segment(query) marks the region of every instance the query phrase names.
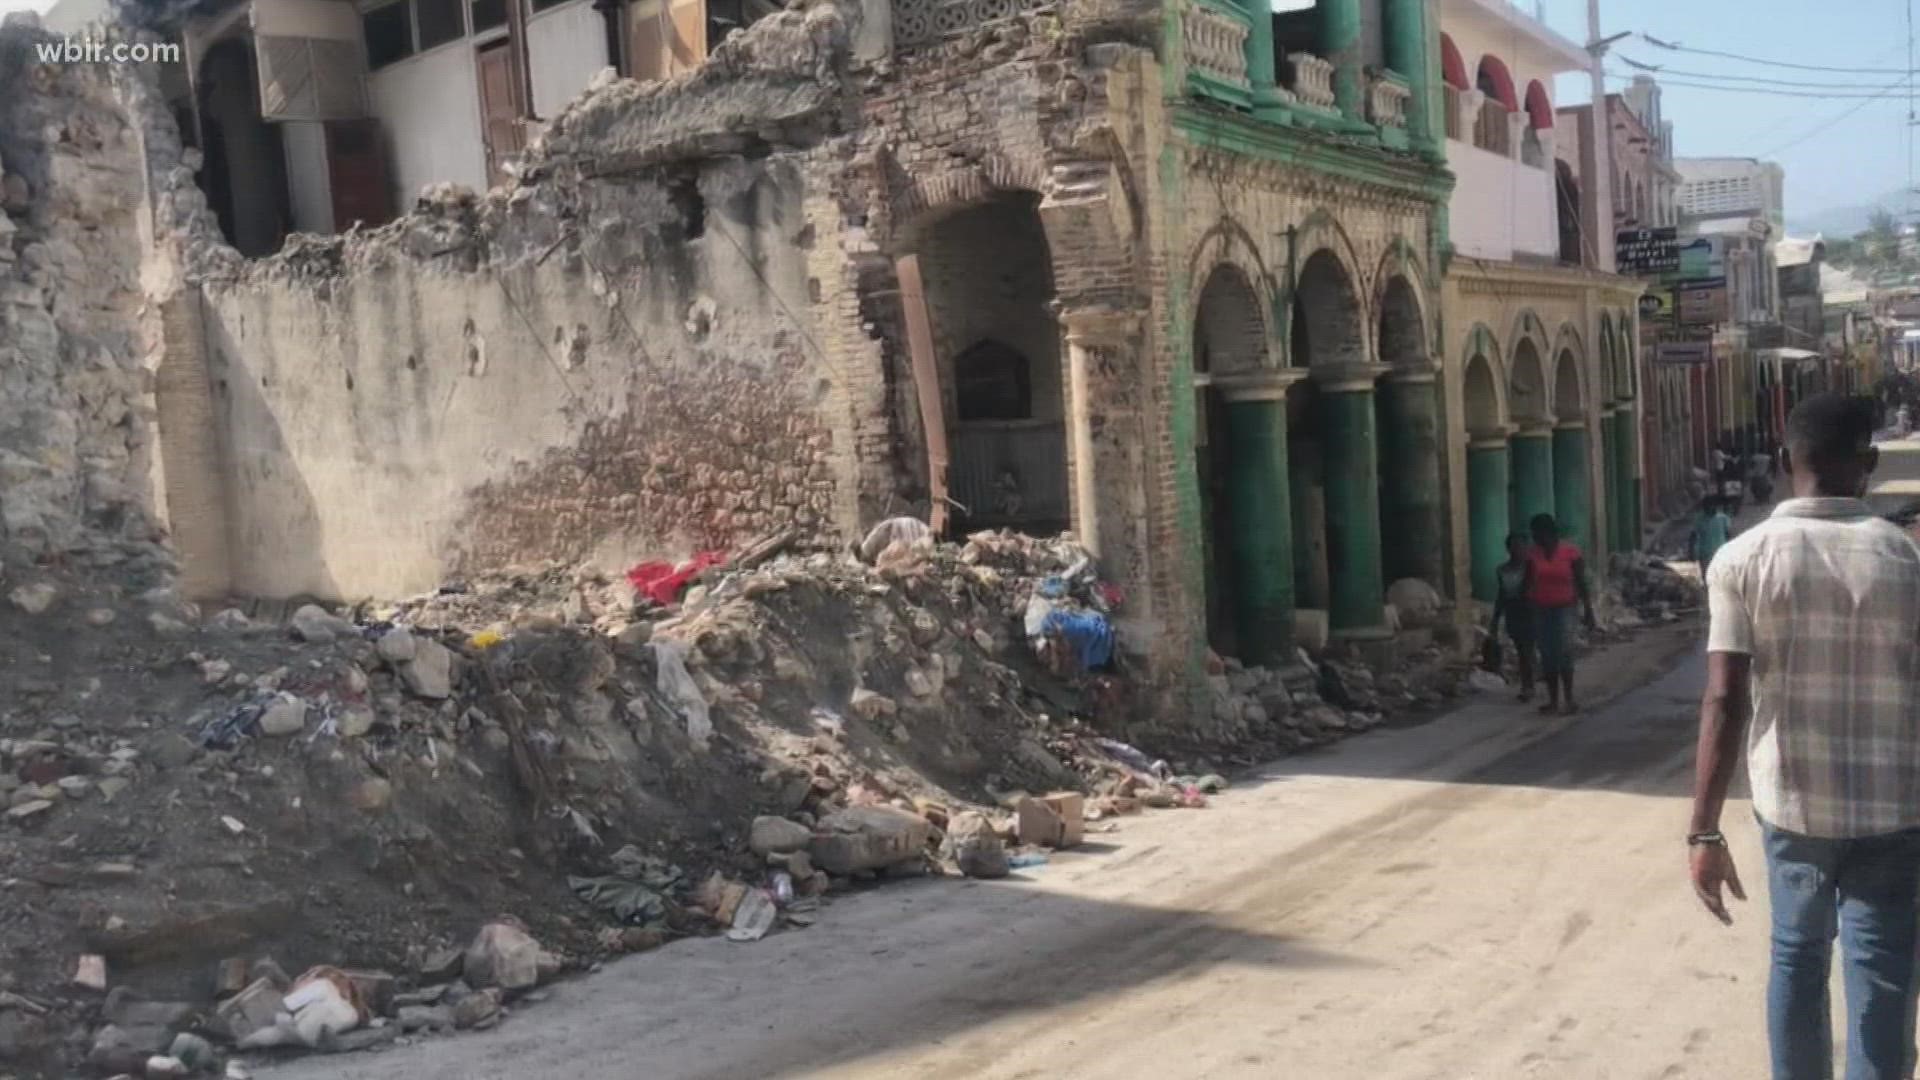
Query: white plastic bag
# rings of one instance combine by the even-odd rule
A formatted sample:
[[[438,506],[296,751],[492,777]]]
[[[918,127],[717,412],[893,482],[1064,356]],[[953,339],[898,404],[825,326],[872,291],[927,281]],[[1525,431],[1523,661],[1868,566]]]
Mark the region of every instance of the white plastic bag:
[[[697,749],[706,750],[713,730],[708,704],[685,664],[688,646],[683,643],[670,641],[651,642],[658,670],[658,687],[664,696],[678,707],[686,720],[688,736]]]

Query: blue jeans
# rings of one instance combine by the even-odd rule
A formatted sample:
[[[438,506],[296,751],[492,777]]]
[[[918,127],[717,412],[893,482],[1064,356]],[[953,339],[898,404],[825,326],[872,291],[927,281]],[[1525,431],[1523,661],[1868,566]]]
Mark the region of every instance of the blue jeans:
[[[1846,1080],[1904,1080],[1912,1076],[1915,1046],[1916,944],[1920,942],[1920,829],[1857,839],[1820,839],[1787,832],[1761,822],[1768,866],[1772,927],[1772,962],[1767,994],[1769,1036],[1774,1080],[1831,1080],[1833,1070],[1828,987],[1833,942],[1837,932],[1842,944],[1847,1024]]]

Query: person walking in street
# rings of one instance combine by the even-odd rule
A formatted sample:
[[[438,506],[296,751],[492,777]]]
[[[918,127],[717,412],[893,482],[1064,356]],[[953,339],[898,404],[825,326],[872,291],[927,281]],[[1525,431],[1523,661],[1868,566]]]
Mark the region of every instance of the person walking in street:
[[[1731,520],[1726,513],[1720,500],[1711,496],[1702,500],[1694,525],[1692,540],[1693,554],[1700,567],[1703,577],[1717,552],[1730,540]]]
[[[1529,545],[1526,536],[1516,533],[1507,538],[1508,562],[1497,568],[1497,592],[1489,632],[1496,641],[1504,618],[1508,638],[1514,649],[1520,682],[1519,701],[1531,701],[1534,690],[1535,619],[1533,609],[1527,595]]]
[[[1689,844],[1691,881],[1703,906],[1723,922],[1731,922],[1721,890],[1746,899],[1719,824],[1729,784],[1744,742],[1753,804],[1766,855],[1773,935],[1766,1019],[1775,1080],[1816,1080],[1833,1076],[1828,987],[1834,938],[1841,939],[1847,1018],[1846,1080],[1893,1080],[1914,1075],[1916,944],[1920,944],[1920,616],[1920,545],[1862,501],[1877,458],[1872,400],[1823,393],[1803,400],[1790,416],[1785,462],[1793,496],[1721,550],[1708,574],[1710,628]]]
[[[1540,712],[1575,714],[1573,647],[1575,605],[1581,606],[1588,627],[1596,625],[1583,555],[1577,546],[1561,538],[1556,520],[1550,514],[1538,514],[1529,523],[1534,546],[1528,551],[1527,598],[1533,610],[1535,638],[1539,651],[1540,669],[1546,685],[1547,699]]]

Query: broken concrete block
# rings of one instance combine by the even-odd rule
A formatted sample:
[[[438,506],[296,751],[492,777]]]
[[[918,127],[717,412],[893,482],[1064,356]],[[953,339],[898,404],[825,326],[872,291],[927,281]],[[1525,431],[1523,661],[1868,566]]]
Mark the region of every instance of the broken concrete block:
[[[372,1016],[389,1016],[393,1013],[398,983],[393,975],[382,971],[366,969],[348,969],[343,972],[354,988],[361,1002]]]
[[[279,988],[268,978],[257,978],[240,992],[219,1005],[215,1014],[218,1023],[236,1043],[243,1041],[257,1032],[274,1027],[277,1014],[281,1011],[283,996]]]
[[[833,813],[822,819],[809,847],[809,854],[817,866],[832,874],[842,875],[883,868],[923,855],[932,834],[931,824],[916,815],[889,807],[854,807]]]
[[[464,958],[464,975],[467,982],[476,987],[498,987],[508,990],[527,989],[537,985],[540,945],[524,930],[507,922],[494,922],[483,927],[466,951]]]
[[[416,640],[410,631],[396,626],[381,635],[376,644],[376,650],[381,658],[393,664],[405,663],[415,659],[417,648]]]
[[[1064,835],[1064,825],[1058,813],[1044,801],[1036,798],[1029,797],[1020,800],[1016,807],[1017,820],[1016,827],[1017,837],[1022,844],[1058,847]]]
[[[420,978],[429,981],[450,981],[461,976],[464,962],[464,951],[456,947],[450,947],[433,951],[427,954],[419,969]]]
[[[1044,796],[1043,800],[1061,821],[1061,836],[1055,847],[1074,847],[1084,839],[1084,798],[1079,792],[1056,792]]]
[[[865,688],[853,690],[848,707],[857,715],[870,721],[886,716],[893,715],[897,710],[897,705],[892,699]]]
[[[352,623],[328,612],[319,606],[309,604],[298,609],[291,618],[289,624],[294,634],[302,640],[311,643],[329,643],[337,638],[351,636],[356,632]]]
[[[30,615],[40,615],[49,609],[58,595],[58,588],[47,581],[22,585],[12,590],[9,596],[12,603],[20,610]]]
[[[97,954],[87,954],[80,956],[72,982],[76,987],[103,993],[107,988],[107,970],[105,957]]]
[[[403,1032],[410,1033],[422,1030],[439,1031],[452,1030],[456,1025],[455,1011],[452,1007],[441,1005],[402,1006],[399,1010],[398,1025]]]
[[[304,728],[308,709],[307,703],[294,695],[283,693],[276,696],[261,714],[259,724],[262,734],[271,737],[287,737],[298,733]]]
[[[966,876],[985,879],[1003,878],[1010,872],[1005,846],[987,818],[978,812],[968,811],[954,816],[950,820],[945,842],[948,853]]]
[[[436,700],[445,699],[451,695],[453,654],[438,642],[428,638],[416,639],[414,658],[398,667],[402,680],[410,691],[419,697]]]
[[[488,1026],[497,1020],[500,1013],[502,994],[498,988],[490,988],[473,993],[463,998],[452,1007],[455,1026],[462,1030]]]
[[[88,1055],[88,1063],[106,1073],[143,1071],[147,1058],[164,1051],[170,1044],[171,1034],[165,1027],[153,1026],[130,1028],[110,1023],[97,1030]]]
[[[757,855],[785,854],[804,850],[812,840],[813,832],[808,827],[784,818],[769,816],[761,816],[754,819],[750,832],[750,849]]]

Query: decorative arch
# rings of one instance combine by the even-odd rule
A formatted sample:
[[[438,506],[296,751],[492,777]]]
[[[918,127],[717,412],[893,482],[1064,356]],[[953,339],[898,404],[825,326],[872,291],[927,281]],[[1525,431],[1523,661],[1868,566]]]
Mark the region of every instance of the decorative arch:
[[[1634,331],[1634,324],[1629,314],[1624,308],[1615,312],[1616,360],[1622,380],[1618,395],[1621,400],[1632,400],[1638,395],[1637,347]]]
[[[1509,370],[1508,399],[1512,417],[1517,422],[1545,423],[1552,420],[1551,404],[1545,358],[1536,339],[1530,336],[1517,339],[1513,346]]]
[[[1396,273],[1385,277],[1375,307],[1378,312],[1378,355],[1381,362],[1403,368],[1420,368],[1426,365],[1430,356],[1424,311],[1417,289],[1405,275]]]
[[[1552,389],[1553,411],[1557,420],[1564,423],[1585,422],[1585,390],[1581,364],[1572,347],[1568,346],[1557,349]]]
[[[1541,81],[1536,79],[1528,84],[1525,97],[1525,106],[1530,118],[1530,126],[1536,130],[1552,129],[1554,122],[1554,111],[1550,96]]]
[[[1461,52],[1449,35],[1442,33],[1441,40],[1443,80],[1449,85],[1461,91],[1472,89]]]
[[[1598,338],[1599,342],[1599,370],[1605,395],[1602,404],[1611,405],[1617,397],[1617,374],[1615,368],[1615,346],[1611,313],[1603,310],[1600,315]]]
[[[1229,217],[1219,221],[1202,234],[1194,246],[1187,265],[1188,281],[1204,284],[1221,266],[1229,266],[1246,276],[1263,302],[1262,311],[1276,310],[1280,286],[1250,232],[1238,221]],[[1196,291],[1188,313],[1197,311],[1198,295]]]
[[[1361,363],[1367,360],[1366,317],[1351,261],[1343,260],[1334,248],[1323,247],[1313,250],[1301,264],[1294,289],[1289,346],[1290,362],[1296,366]]]
[[[1545,357],[1550,356],[1552,343],[1544,323],[1532,308],[1523,308],[1516,316],[1511,338],[1509,352],[1510,359],[1515,356],[1522,342],[1530,342],[1538,356]]]
[[[1507,423],[1508,411],[1505,366],[1496,335],[1484,324],[1476,324],[1467,335],[1460,355],[1465,357],[1463,391],[1466,427],[1470,438],[1504,433]]]
[[[1242,373],[1269,366],[1271,355],[1261,296],[1248,276],[1238,265],[1223,261],[1215,264],[1199,294],[1193,322],[1194,332],[1193,364],[1196,371],[1218,374]]]
[[[1047,178],[1043,164],[1037,161],[1015,162],[996,154],[989,154],[980,162],[908,180],[896,188],[891,199],[892,220],[921,228],[951,212],[984,202],[996,195],[1013,192],[1029,192],[1040,196]]]
[[[1489,98],[1499,101],[1510,112],[1517,111],[1520,106],[1513,77],[1506,64],[1499,58],[1490,53],[1480,57],[1476,79],[1476,88],[1486,93]]]

